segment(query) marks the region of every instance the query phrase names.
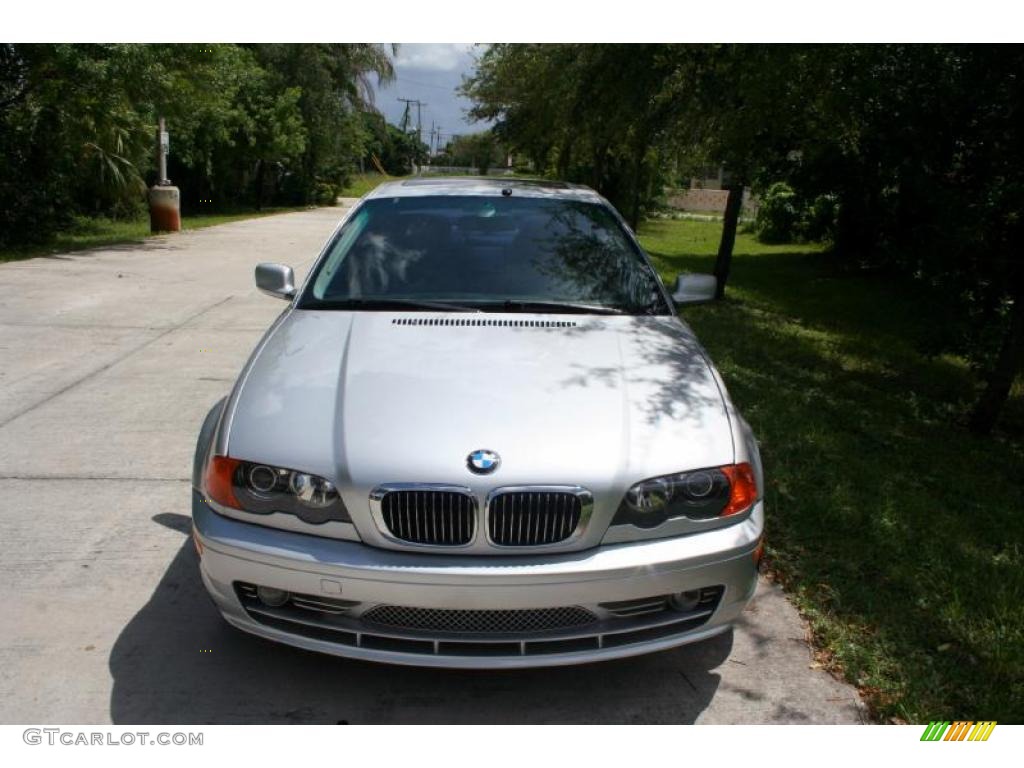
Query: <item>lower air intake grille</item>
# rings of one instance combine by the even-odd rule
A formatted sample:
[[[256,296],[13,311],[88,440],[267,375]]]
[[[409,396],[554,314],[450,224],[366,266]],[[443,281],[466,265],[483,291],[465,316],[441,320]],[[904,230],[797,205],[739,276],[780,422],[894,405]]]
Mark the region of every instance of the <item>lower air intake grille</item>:
[[[589,611],[577,606],[534,609],[485,610],[433,609],[385,605],[379,605],[363,614],[362,621],[389,627],[436,632],[494,634],[531,633],[585,626],[596,621],[596,617]]]
[[[444,546],[457,546],[469,543],[474,537],[476,503],[471,495],[455,491],[413,490],[388,491],[380,500],[382,518],[392,536],[407,542]]]
[[[560,542],[570,537],[579,525],[583,509],[583,499],[576,493],[564,491],[527,491],[505,491],[493,497],[488,505],[488,524],[491,541],[500,546],[537,546]]]

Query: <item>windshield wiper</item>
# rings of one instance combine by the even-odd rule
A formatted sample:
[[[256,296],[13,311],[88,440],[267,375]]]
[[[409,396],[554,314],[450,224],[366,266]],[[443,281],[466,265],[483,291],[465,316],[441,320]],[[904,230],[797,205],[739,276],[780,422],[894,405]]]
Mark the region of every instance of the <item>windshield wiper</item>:
[[[505,312],[540,312],[586,314],[615,315],[625,314],[625,310],[615,307],[582,303],[536,300],[506,300],[500,305]]]
[[[337,300],[322,300],[315,303],[309,308],[328,309],[355,309],[378,310],[401,309],[419,309],[452,312],[481,312],[478,308],[440,301],[435,301],[400,298],[376,297],[378,298],[352,298]]]

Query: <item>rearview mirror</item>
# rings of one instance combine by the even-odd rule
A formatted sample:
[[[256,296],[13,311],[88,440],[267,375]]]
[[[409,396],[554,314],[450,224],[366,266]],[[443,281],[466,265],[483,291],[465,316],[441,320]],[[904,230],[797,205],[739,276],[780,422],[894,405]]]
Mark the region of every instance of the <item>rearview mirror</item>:
[[[258,289],[265,294],[278,298],[290,301],[296,294],[293,270],[288,266],[275,263],[259,263],[255,269],[255,282]]]
[[[717,289],[717,278],[713,275],[686,273],[678,275],[672,297],[676,305],[691,305],[709,302],[715,300]]]

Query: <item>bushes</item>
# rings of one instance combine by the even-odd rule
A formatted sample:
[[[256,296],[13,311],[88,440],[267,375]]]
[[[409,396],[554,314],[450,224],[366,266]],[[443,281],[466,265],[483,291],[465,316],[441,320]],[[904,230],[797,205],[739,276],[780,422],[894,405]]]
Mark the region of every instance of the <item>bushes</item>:
[[[785,182],[776,182],[770,186],[764,195],[756,217],[758,238],[763,243],[780,243],[789,242],[795,239],[797,226],[800,216],[795,192]]]
[[[835,198],[830,195],[822,195],[810,200],[801,199],[786,182],[776,182],[769,187],[762,197],[756,218],[755,228],[759,240],[764,243],[775,244],[791,242],[817,242],[832,240],[838,209]]]
[[[314,185],[313,196],[313,200],[316,205],[327,205],[331,206],[335,205],[340,192],[344,185],[337,185],[324,181],[319,181]]]

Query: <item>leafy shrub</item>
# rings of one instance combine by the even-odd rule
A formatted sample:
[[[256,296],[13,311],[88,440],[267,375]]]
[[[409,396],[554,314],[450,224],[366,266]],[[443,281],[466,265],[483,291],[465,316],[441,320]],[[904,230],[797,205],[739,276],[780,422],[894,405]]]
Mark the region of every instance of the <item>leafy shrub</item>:
[[[313,192],[313,200],[318,205],[335,205],[341,189],[335,184],[323,181],[320,181],[315,184]]]
[[[756,225],[759,241],[766,243],[782,243],[795,241],[801,216],[796,194],[792,188],[784,182],[776,182],[769,187],[762,197],[756,219]]]
[[[755,230],[761,242],[775,244],[791,242],[828,241],[832,239],[838,210],[837,199],[831,195],[822,195],[810,200],[802,198],[785,182],[775,182],[764,194],[755,220]]]
[[[827,242],[833,240],[838,212],[838,199],[833,195],[820,195],[813,200],[805,210],[798,228],[798,235],[801,240],[817,242]]]

